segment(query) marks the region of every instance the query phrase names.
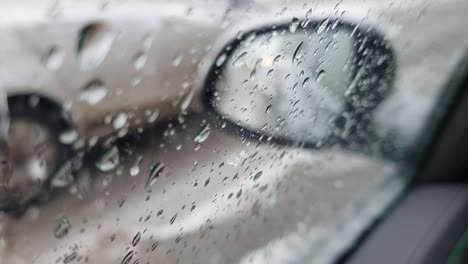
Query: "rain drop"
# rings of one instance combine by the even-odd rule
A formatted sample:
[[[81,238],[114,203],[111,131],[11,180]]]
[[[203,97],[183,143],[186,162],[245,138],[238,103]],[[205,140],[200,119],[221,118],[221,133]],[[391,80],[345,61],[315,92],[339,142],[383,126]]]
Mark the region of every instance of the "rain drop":
[[[258,172],[254,175],[253,180],[255,181],[261,177],[263,173],[264,172],[260,171]]]
[[[103,82],[97,79],[93,80],[85,85],[81,92],[79,100],[85,102],[89,105],[95,105],[105,98],[108,92],[108,91]]]
[[[77,131],[72,129],[73,130],[68,130],[63,132],[59,135],[59,139],[60,143],[65,144],[71,144],[74,142],[78,139],[79,135]]]
[[[66,216],[61,216],[58,220],[57,218],[56,226],[54,230],[54,236],[58,239],[60,239],[66,236],[69,232],[72,226],[70,221],[69,220]]]
[[[292,33],[296,32],[297,29],[299,25],[299,19],[295,17],[292,20],[292,21],[289,26],[289,31]]]
[[[72,172],[72,165],[71,161],[66,161],[68,162],[63,163],[59,168],[54,174],[52,177],[51,186],[59,188],[67,186],[73,182],[74,178]]]
[[[145,66],[147,59],[147,57],[145,53],[144,52],[140,52],[135,56],[133,65],[135,70],[141,70]]]
[[[194,138],[194,142],[198,143],[202,143],[203,142],[208,138],[210,133],[210,129],[208,125],[205,125],[197,132]]]
[[[102,63],[110,50],[114,39],[114,37],[110,29],[107,25],[99,23],[91,23],[84,27],[80,32],[78,37],[77,54],[77,58],[79,65],[82,70],[89,70],[95,68]]]
[[[135,176],[139,174],[140,170],[140,168],[139,166],[143,159],[143,155],[142,157],[141,155],[137,157],[134,163],[130,169],[130,174],[131,176]]]
[[[151,188],[151,187],[156,181],[159,177],[163,170],[164,170],[165,166],[163,163],[157,163],[157,164],[153,166],[150,170],[150,173],[147,181],[145,187],[147,189]]]
[[[325,19],[321,22],[317,28],[316,32],[320,34],[321,33],[326,29],[329,23],[329,20],[331,19],[327,18]]]
[[[303,89],[304,89],[308,86],[310,78],[308,77],[306,78],[305,78],[302,84]]]
[[[114,118],[112,122],[112,124],[113,128],[117,130],[123,128],[127,123],[128,117],[126,113],[119,112]]]
[[[293,55],[292,59],[293,63],[297,60],[300,60],[301,59],[303,55],[302,54],[302,47],[304,43],[305,42],[301,42],[296,48],[293,54]]]
[[[130,262],[132,259],[134,255],[134,251],[131,251],[127,253],[124,257],[121,263],[122,264],[130,264]]]
[[[194,95],[194,90],[192,89],[187,89],[187,91],[183,96],[181,100],[180,107],[180,109],[182,113],[186,113],[189,107]]]
[[[144,36],[143,41],[143,47],[144,51],[148,51],[150,48],[152,44],[153,40],[152,36],[149,34],[148,34]]]
[[[139,231],[134,237],[132,241],[132,246],[135,246],[133,247],[137,246],[138,242],[139,243],[141,239],[141,234]]]
[[[265,111],[268,115],[271,111],[272,107],[272,106],[273,105],[268,105]]]
[[[244,52],[242,53],[233,61],[232,65],[235,67],[239,67],[243,65],[245,63],[244,58],[246,57],[247,53],[248,52]]]
[[[316,80],[318,82],[320,82],[325,76],[325,72],[326,74],[325,70],[320,70],[318,73]]]
[[[216,61],[216,66],[219,67],[224,63],[227,58],[227,54],[225,53],[224,53],[220,55]]]
[[[110,171],[114,169],[118,166],[119,162],[119,152],[118,147],[114,146],[107,151],[97,160],[96,164],[95,164],[98,169],[104,172]]]
[[[172,66],[174,67],[178,67],[181,63],[183,59],[183,54],[182,54],[180,55],[179,55],[175,58],[174,59],[172,62]]]
[[[63,62],[65,55],[65,53],[59,48],[55,46],[51,48],[50,48],[42,60],[42,62],[46,67],[48,69],[51,71],[57,71],[61,66]]]
[[[177,217],[178,214],[176,213],[170,220],[170,224],[172,225],[175,221]]]

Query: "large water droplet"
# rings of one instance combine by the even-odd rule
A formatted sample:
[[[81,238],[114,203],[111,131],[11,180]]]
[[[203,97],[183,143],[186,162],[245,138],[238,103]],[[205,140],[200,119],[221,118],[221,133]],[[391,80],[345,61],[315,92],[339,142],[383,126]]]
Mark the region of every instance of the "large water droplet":
[[[51,48],[50,48],[42,60],[43,63],[49,71],[57,71],[61,66],[63,62],[65,55],[65,53],[59,48],[55,46]]]
[[[170,224],[172,225],[175,221],[177,217],[178,214],[176,213],[170,220]]]
[[[135,70],[139,70],[143,69],[144,65],[145,65],[147,60],[147,56],[144,52],[140,52],[138,53],[137,53],[134,59],[134,61],[133,65]]]
[[[156,182],[163,170],[164,170],[165,166],[163,163],[158,163],[152,167],[147,181],[145,187],[147,189],[151,188],[152,185]]]
[[[198,143],[202,143],[203,142],[208,138],[210,133],[210,129],[208,125],[205,125],[197,132],[194,138],[194,142]]]
[[[148,51],[150,48],[152,44],[153,40],[152,36],[149,34],[148,34],[144,36],[143,41],[143,46],[142,44],[144,51]]]
[[[307,88],[307,87],[309,83],[310,78],[308,77],[306,78],[305,78],[302,84],[302,87],[303,89]]]
[[[297,29],[299,25],[299,19],[295,17],[292,20],[292,21],[289,26],[289,31],[292,33],[294,33]]]
[[[180,105],[180,109],[182,113],[186,113],[189,107],[194,95],[194,90],[190,88],[191,89],[187,89],[187,91],[182,97]]]
[[[224,53],[220,55],[216,61],[216,66],[219,67],[225,62],[227,58],[227,54],[225,53]]]
[[[63,132],[59,135],[59,139],[60,143],[65,144],[71,144],[77,140],[79,136],[78,132],[76,130],[72,129],[71,130],[67,130]]]
[[[137,157],[134,163],[130,169],[130,174],[131,176],[135,176],[139,174],[140,170],[140,168],[139,166],[143,159],[143,155],[142,157],[141,155]]]
[[[120,157],[119,151],[117,147],[115,145],[111,148],[102,155],[96,162],[96,167],[100,170],[104,172],[113,170],[114,169],[118,166]]]
[[[316,81],[319,82],[324,78],[326,73],[325,70],[320,70],[318,73]]]
[[[141,234],[139,231],[134,237],[132,241],[132,246],[135,246],[133,247],[137,246],[138,242],[139,243],[141,239]]]
[[[304,43],[305,42],[301,42],[296,48],[293,54],[292,60],[293,64],[296,60],[300,60],[302,57],[303,56],[302,47]]]
[[[178,67],[181,63],[183,59],[183,54],[178,55],[175,59],[174,57],[174,60],[172,62],[172,66],[174,67]]]
[[[92,81],[85,85],[81,92],[80,97],[80,101],[86,102],[86,103],[90,105],[94,105],[98,103],[103,99],[104,99],[108,92],[108,90],[105,86],[103,82],[97,79],[96,80],[92,80]]]
[[[253,180],[255,181],[261,177],[263,173],[263,171],[260,171],[258,172],[254,175]]]
[[[245,62],[244,58],[246,57],[247,53],[248,52],[244,52],[242,53],[234,60],[232,64],[234,67],[238,67],[242,66]]]
[[[330,20],[331,19],[327,18],[325,19],[321,22],[317,28],[316,32],[320,34],[321,33],[327,28]]]
[[[154,109],[156,110],[150,111],[145,112],[145,114],[147,117],[147,121],[148,123],[152,123],[156,121],[159,116],[160,112],[160,110],[158,109]]]
[[[54,230],[54,236],[58,239],[60,239],[66,236],[71,228],[72,228],[72,225],[68,218],[65,216],[61,216],[61,217],[57,219],[56,226]]]
[[[74,179],[74,177],[72,173],[72,165],[71,161],[67,161],[59,167],[59,168],[54,174],[52,177],[51,186],[53,187],[62,188],[60,187],[65,187],[72,183]]]
[[[124,257],[121,263],[122,264],[130,264],[130,262],[132,259],[134,255],[134,251],[131,251],[127,253]]]
[[[122,128],[127,124],[128,116],[126,113],[120,112],[114,118],[112,122],[112,124],[113,128],[117,130]]]
[[[101,23],[91,23],[84,27],[80,32],[78,37],[77,54],[77,58],[79,66],[83,70],[88,70],[96,68],[100,64],[101,64],[107,55],[111,48],[114,38],[109,26]]]

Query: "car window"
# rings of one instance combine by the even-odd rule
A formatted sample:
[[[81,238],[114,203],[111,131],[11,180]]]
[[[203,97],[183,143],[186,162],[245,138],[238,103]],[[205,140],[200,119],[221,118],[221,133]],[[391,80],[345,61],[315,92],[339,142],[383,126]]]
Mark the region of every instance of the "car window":
[[[0,152],[0,263],[334,263],[355,244],[360,236],[404,193],[409,183],[417,174],[417,164],[432,133],[427,127],[439,124],[437,113],[447,107],[440,103],[453,94],[444,85],[468,46],[467,27],[468,3],[464,0],[425,1],[368,1],[363,0],[323,1],[211,1],[123,1],[5,1],[0,25],[1,59],[7,67],[0,68]]]

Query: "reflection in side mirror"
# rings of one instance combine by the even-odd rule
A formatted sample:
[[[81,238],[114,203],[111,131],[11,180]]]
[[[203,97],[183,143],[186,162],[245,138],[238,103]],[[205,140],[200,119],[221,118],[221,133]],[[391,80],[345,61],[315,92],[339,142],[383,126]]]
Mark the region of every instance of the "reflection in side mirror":
[[[389,43],[374,31],[337,20],[327,19],[321,22],[302,23],[296,28],[297,22],[252,32],[228,46],[215,65],[208,81],[208,101],[215,111],[226,119],[250,131],[270,137],[311,144],[332,144],[338,141],[347,142],[357,139],[366,139],[369,135],[373,111],[390,92],[395,74],[395,60]]]

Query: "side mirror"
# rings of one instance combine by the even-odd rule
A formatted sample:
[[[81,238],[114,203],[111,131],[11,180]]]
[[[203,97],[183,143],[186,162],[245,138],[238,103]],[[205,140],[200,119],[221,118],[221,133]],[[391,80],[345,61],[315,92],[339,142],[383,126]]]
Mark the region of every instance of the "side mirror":
[[[305,146],[321,146],[343,143],[348,144],[367,140],[373,134],[372,124],[373,112],[391,91],[395,77],[395,57],[388,41],[372,29],[338,20],[327,19],[323,21],[294,21],[288,24],[259,29],[245,34],[228,45],[214,64],[207,81],[207,100],[211,108],[224,119],[258,136],[272,138],[286,142],[299,143]]]

